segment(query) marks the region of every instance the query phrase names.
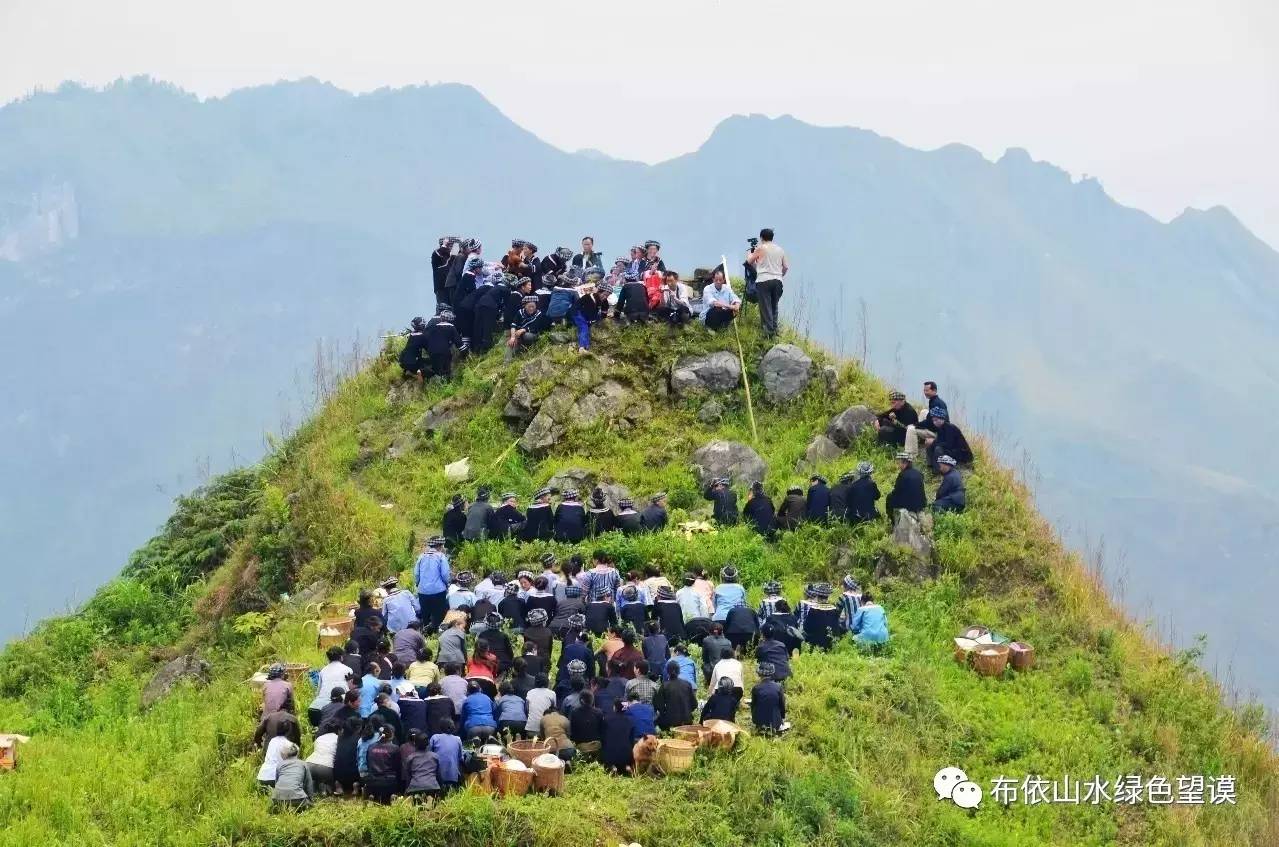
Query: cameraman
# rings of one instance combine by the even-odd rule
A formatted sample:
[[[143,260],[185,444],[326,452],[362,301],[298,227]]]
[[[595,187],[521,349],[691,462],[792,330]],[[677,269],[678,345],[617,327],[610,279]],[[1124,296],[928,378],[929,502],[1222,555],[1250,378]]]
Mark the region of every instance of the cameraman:
[[[761,324],[766,336],[771,337],[777,335],[778,311],[779,303],[783,293],[783,278],[788,271],[788,267],[785,251],[773,241],[775,232],[770,228],[765,228],[760,231],[760,243],[751,250],[746,261],[754,266],[757,274],[756,288],[760,309]]]

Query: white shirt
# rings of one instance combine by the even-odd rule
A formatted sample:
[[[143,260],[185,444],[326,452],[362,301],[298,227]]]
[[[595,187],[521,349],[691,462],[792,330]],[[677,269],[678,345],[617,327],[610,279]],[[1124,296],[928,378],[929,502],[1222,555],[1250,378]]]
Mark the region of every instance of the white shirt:
[[[345,694],[347,687],[346,676],[351,673],[351,669],[345,664],[340,662],[331,662],[320,669],[316,695],[309,707],[313,709],[321,709],[330,702],[330,695],[333,688],[341,688]]]
[[[783,264],[785,260],[785,252],[781,247],[772,242],[760,242],[757,248],[760,255],[755,265],[757,273],[757,281],[762,281],[783,278]]]
[[[712,671],[710,685],[712,691],[718,686],[718,682],[721,678],[728,677],[737,688],[744,689],[743,672],[743,666],[741,661],[734,658],[725,658],[718,661]]]
[[[275,736],[270,741],[267,746],[263,763],[258,772],[257,777],[258,781],[275,781],[278,767],[283,759],[281,752],[284,745],[293,743],[286,736]]]
[[[304,761],[324,767],[333,768],[338,738],[337,734],[330,732],[318,736],[315,740],[315,744],[312,754]]]

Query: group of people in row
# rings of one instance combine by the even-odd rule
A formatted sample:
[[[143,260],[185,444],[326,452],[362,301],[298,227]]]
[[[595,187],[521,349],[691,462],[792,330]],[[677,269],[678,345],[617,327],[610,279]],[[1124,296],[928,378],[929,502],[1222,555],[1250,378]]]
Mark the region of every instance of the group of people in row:
[[[703,571],[686,573],[678,592],[655,567],[622,575],[605,552],[594,552],[590,569],[576,555],[562,566],[552,557],[543,558],[541,574],[522,570],[513,581],[494,571],[478,583],[465,570],[451,577],[440,539],[434,539],[415,567],[419,580],[446,576],[445,612],[437,623],[431,616],[430,583],[418,582],[416,594],[388,579],[376,592],[361,592],[347,645],[328,648],[328,663],[316,673],[316,695],[307,712],[315,740],[310,756],[299,761],[302,734],[292,687],[280,665],[271,668],[264,686],[262,716],[254,741],[266,747],[258,777],[281,805],[307,805],[316,794],[359,791],[382,802],[394,795],[437,796],[455,786],[475,762],[474,747],[497,739],[544,738],[566,763],[585,752],[616,772],[628,772],[635,741],[674,727],[715,718],[734,721],[748,690],[752,724],[765,735],[787,729],[785,689],[795,651],[830,648],[836,638],[849,633],[861,644],[881,645],[889,639],[885,611],[848,575],[837,599],[829,583],[810,584],[795,609],[782,595],[778,582],[765,583],[760,603],[751,608],[736,568],[727,565],[715,585]],[[756,683],[747,689],[745,659],[754,654]]]
[[[518,351],[532,346],[559,322],[574,328],[578,352],[590,351],[592,328],[609,317],[624,323],[660,322],[678,326],[698,318],[710,331],[724,328],[738,316],[743,301],[733,290],[722,265],[714,269],[696,294],[660,257],[661,243],[653,239],[631,248],[629,257],[620,257],[607,269],[591,235],[581,240],[581,253],[562,246],[547,256],[539,256],[537,244],[518,238],[498,261],[485,261],[479,239],[442,237],[431,258],[437,312],[432,319],[413,318],[399,360],[404,373],[420,380],[430,375],[450,378],[454,351],[485,353],[494,346],[499,326],[504,329],[508,361]],[[765,334],[777,334],[777,306],[787,265],[784,251],[774,243],[772,230],[764,229],[752,243],[743,263],[749,274],[751,295],[759,302]]]

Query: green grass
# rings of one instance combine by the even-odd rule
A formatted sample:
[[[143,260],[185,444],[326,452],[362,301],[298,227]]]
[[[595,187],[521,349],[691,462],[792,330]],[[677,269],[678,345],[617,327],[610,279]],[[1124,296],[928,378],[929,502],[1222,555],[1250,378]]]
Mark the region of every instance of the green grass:
[[[508,449],[516,436],[500,415],[518,371],[495,354],[467,365],[451,385],[431,384],[406,403],[388,401],[398,370],[387,355],[345,383],[319,413],[258,468],[227,479],[180,503],[176,519],[80,614],[50,622],[0,655],[0,730],[33,733],[17,772],[0,776],[0,844],[272,845],[551,844],[736,845],[1271,845],[1279,843],[1279,770],[1256,709],[1230,710],[1189,654],[1169,654],[1113,609],[1099,585],[1056,540],[1011,474],[983,457],[969,485],[970,511],[937,522],[939,579],[925,584],[870,577],[888,547],[886,528],[805,528],[769,545],[743,527],[686,540],[677,534],[600,540],[625,566],[653,563],[675,576],[691,565],[738,564],[749,585],[776,576],[793,598],[806,580],[838,578],[838,550],[887,607],[894,640],[882,655],[866,655],[845,642],[830,654],[801,655],[789,696],[796,729],[780,740],[750,739],[734,753],[704,758],[688,775],[667,779],[616,779],[591,766],[571,776],[566,796],[497,801],[464,793],[429,811],[330,801],[301,816],[270,815],[254,784],[254,696],[242,680],[271,658],[321,663],[304,610],[271,600],[281,590],[326,579],[335,598],[349,598],[372,579],[408,570],[422,535],[435,531],[443,505],[457,488],[442,477],[443,464],[469,455],[477,482],[528,492],[564,467],[585,467],[625,485],[638,496],[666,489],[675,520],[706,511],[687,464],[694,449],[714,437],[752,442],[743,396],[729,395],[725,420],[711,427],[696,421],[697,402],[670,399],[661,388],[670,364],[681,355],[735,347],[731,334],[613,329],[597,342],[597,353],[655,409],[652,421],[634,431],[572,432],[552,454],[536,458]],[[1210,807],[1000,806],[988,799],[974,813],[934,800],[931,775],[944,764],[958,764],[985,787],[994,776],[1234,774],[1240,787],[1238,805]],[[836,395],[817,384],[780,409],[755,396],[759,451],[769,465],[767,487],[775,497],[805,476],[792,472],[813,433],[850,404],[883,405],[886,388],[851,365],[843,364]],[[1033,672],[987,680],[953,663],[949,638],[964,625],[978,622],[1035,644],[1039,660]],[[207,689],[183,687],[144,713],[139,693],[160,659],[191,648],[214,662],[215,680]],[[398,460],[385,459],[385,447],[446,395],[470,404],[462,423]],[[556,545],[482,544],[461,553],[461,567],[522,566]],[[825,470],[829,476],[869,458],[885,491],[894,473],[889,452],[866,441]],[[748,319],[741,336],[752,373],[767,345]],[[588,365],[564,349],[544,352],[569,377]]]

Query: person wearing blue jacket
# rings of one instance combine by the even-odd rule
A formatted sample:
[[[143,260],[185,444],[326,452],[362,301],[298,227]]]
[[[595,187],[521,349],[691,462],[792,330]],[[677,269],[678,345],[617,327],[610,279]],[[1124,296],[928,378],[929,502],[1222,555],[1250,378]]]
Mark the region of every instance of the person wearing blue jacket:
[[[633,692],[628,696],[625,711],[632,721],[632,740],[637,741],[648,735],[657,735],[657,717],[655,709],[650,703],[640,700],[640,696],[637,692]]]
[[[956,460],[948,455],[943,455],[937,459],[938,468],[942,475],[942,480],[932,507],[933,511],[938,513],[947,512],[963,512],[966,506],[966,491],[961,475],[956,469]]]
[[[429,538],[424,551],[417,561],[414,568],[414,577],[420,610],[420,616],[424,630],[430,632],[439,626],[448,609],[447,592],[452,576],[448,556],[444,551],[445,539],[440,536]]]
[[[712,620],[718,622],[725,622],[730,610],[746,602],[746,589],[740,584],[738,571],[733,565],[727,565],[720,573],[722,582],[714,589],[714,608]]]
[[[477,682],[471,680],[467,687],[467,695],[464,701],[461,716],[463,733],[468,738],[486,738],[496,734],[497,722],[493,708],[493,700],[482,690]]]
[[[690,657],[687,644],[681,643],[674,646],[674,654],[671,661],[678,666],[678,677],[689,682],[695,692],[699,684],[697,663]]]
[[[871,592],[863,592],[861,605],[854,617],[851,631],[859,644],[882,644],[887,642],[889,638],[885,609],[874,602]]]

